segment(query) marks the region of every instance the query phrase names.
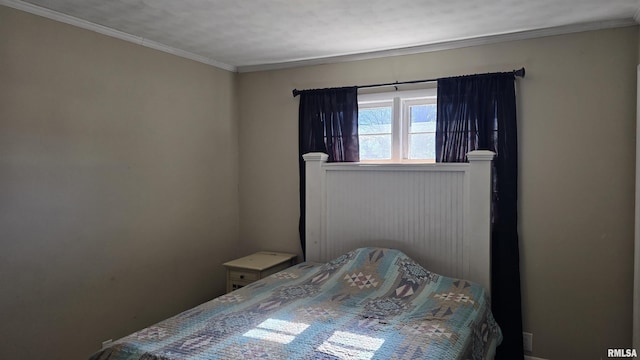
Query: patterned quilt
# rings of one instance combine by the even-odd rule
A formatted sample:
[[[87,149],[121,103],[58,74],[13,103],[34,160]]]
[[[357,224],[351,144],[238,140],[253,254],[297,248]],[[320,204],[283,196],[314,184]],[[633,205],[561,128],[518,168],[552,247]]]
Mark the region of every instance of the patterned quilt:
[[[400,251],[381,248],[360,248],[325,264],[302,263],[194,308],[123,338],[92,356],[90,360],[166,360],[175,359],[194,360],[217,359],[491,359],[502,339],[500,330],[493,318],[484,289],[476,284],[435,274],[426,270]]]

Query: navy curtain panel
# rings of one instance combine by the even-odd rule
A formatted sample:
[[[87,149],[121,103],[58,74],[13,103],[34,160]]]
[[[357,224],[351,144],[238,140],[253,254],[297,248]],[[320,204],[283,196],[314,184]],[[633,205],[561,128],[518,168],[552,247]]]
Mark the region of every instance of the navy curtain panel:
[[[472,150],[483,149],[494,151],[497,155],[493,162],[492,217],[491,249],[492,261],[491,277],[492,285],[491,294],[492,310],[495,318],[502,330],[504,338],[502,343],[497,349],[496,359],[524,359],[523,352],[519,252],[517,224],[517,138],[515,82],[515,75],[511,72],[474,75],[439,79],[437,89],[436,162],[464,162],[466,153]]]
[[[299,155],[300,193],[300,213],[299,228],[302,251],[305,255],[305,165],[302,155],[311,152],[323,152],[329,155],[328,162],[359,162],[358,118],[357,87],[337,88],[300,91],[299,117]]]

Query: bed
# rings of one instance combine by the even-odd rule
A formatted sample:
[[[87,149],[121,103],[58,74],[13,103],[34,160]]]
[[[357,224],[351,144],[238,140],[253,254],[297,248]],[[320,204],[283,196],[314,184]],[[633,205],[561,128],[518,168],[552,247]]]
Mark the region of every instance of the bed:
[[[502,339],[501,332],[490,311],[490,258],[489,254],[491,161],[494,153],[478,151],[468,154],[469,162],[463,164],[379,165],[357,164],[326,164],[326,154],[306,154],[306,247],[307,261],[215,299],[118,340],[93,355],[90,360],[255,359],[492,359]]]
[[[480,285],[467,281],[441,276],[426,270],[399,250],[380,248],[361,248],[349,252],[325,264],[305,262],[220,297],[121,339],[94,355],[90,360],[171,359],[482,359],[492,358],[501,338],[501,333],[492,316],[485,291]]]

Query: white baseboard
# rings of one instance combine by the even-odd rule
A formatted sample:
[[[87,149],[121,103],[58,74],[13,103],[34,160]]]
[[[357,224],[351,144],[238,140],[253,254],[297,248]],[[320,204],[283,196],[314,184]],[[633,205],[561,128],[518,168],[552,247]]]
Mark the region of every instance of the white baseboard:
[[[546,359],[536,357],[530,356],[525,355],[524,358],[526,360],[548,360]]]

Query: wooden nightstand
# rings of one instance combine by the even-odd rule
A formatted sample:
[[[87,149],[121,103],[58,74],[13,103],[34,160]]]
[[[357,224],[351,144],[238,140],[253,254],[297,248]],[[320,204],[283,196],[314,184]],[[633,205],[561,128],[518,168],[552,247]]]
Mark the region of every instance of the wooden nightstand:
[[[295,264],[296,254],[261,251],[248,256],[236,259],[223,264],[227,269],[227,292],[233,291],[258,280],[285,269]]]

